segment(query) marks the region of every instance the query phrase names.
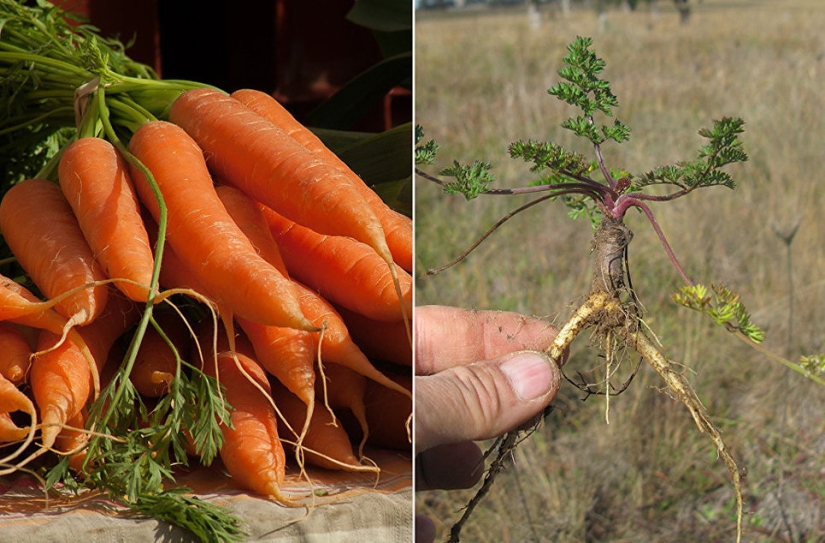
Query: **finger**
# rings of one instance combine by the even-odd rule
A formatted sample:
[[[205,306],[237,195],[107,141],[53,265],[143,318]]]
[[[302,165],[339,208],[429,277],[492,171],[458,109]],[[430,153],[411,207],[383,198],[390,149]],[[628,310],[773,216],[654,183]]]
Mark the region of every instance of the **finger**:
[[[431,375],[446,368],[494,358],[510,352],[522,350],[544,350],[556,336],[556,329],[552,324],[537,318],[530,318],[514,312],[488,311],[478,311],[445,306],[422,306],[415,309],[416,375]]]
[[[441,444],[487,439],[503,434],[539,414],[555,395],[559,388],[560,372],[555,363],[544,354],[532,351],[521,351],[491,360],[450,368],[435,375],[415,377],[415,450],[420,452]]]

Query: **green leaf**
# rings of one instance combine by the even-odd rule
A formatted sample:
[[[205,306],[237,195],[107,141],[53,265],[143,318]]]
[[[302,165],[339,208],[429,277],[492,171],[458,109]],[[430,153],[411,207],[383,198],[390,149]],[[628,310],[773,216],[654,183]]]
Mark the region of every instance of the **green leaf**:
[[[449,194],[463,194],[467,200],[473,199],[488,190],[490,185],[494,180],[494,176],[490,173],[491,166],[488,162],[476,161],[469,165],[463,165],[455,160],[452,166],[441,171],[440,175],[447,177],[454,177],[456,181],[444,184],[444,191]]]
[[[393,32],[412,29],[412,10],[408,0],[356,0],[346,16],[347,20],[364,27],[383,32]]]
[[[413,128],[411,123],[405,123],[387,131],[364,138],[341,150],[337,155],[370,186],[406,178],[411,175],[410,150],[413,145]]]
[[[412,32],[412,10],[408,0],[357,0],[346,16],[348,20],[363,27],[371,29],[382,54],[386,58],[408,52],[412,50],[413,37]]]
[[[440,148],[434,140],[430,140],[419,146],[424,137],[424,133],[423,128],[419,125],[415,125],[415,164],[433,164]]]
[[[548,93],[581,110],[582,115],[570,118],[563,122],[561,126],[574,132],[577,136],[585,138],[595,144],[600,144],[610,138],[620,143],[629,139],[630,131],[628,127],[616,120],[612,127],[597,125],[593,117],[597,111],[607,116],[612,116],[614,107],[618,106],[618,99],[612,92],[609,82],[598,77],[605,69],[607,63],[590,50],[592,39],[579,36],[568,47],[568,52],[563,61],[563,65],[558,71],[558,75],[565,80],[551,87]]]
[[[539,142],[528,140],[526,141],[517,141],[510,144],[508,151],[511,158],[521,158],[526,162],[532,162],[531,171],[549,170],[564,176],[582,176],[593,170],[593,164],[580,154],[568,151],[559,145],[551,142]],[[559,182],[570,180],[559,178]]]
[[[380,103],[389,91],[396,86],[409,83],[412,72],[412,52],[406,52],[386,59],[371,67],[354,78],[332,96],[313,110],[307,117],[307,124],[315,127],[345,130],[349,128]]]
[[[670,184],[685,189],[714,186],[723,186],[733,189],[735,185],[732,177],[721,169],[729,164],[748,161],[748,157],[743,148],[743,144],[739,137],[743,130],[744,121],[738,118],[724,118],[715,122],[712,129],[700,129],[699,135],[709,140],[707,144],[700,147],[695,160],[682,162],[672,165],[659,167],[646,173],[634,180],[634,186],[641,187],[657,184]]]
[[[195,535],[201,542],[218,542],[227,543],[240,542],[246,540],[247,533],[243,528],[240,520],[227,509],[189,495],[190,489],[183,487],[177,487],[166,491],[161,494],[146,494],[138,496],[131,505],[134,509],[155,518],[169,522],[187,529]]]

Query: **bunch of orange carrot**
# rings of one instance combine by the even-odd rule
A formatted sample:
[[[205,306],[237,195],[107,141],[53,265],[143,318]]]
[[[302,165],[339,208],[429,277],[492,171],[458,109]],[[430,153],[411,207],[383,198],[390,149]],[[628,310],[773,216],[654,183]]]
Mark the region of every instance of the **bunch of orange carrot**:
[[[220,383],[230,416],[219,421],[223,434],[219,454],[228,472],[248,490],[288,501],[281,492],[288,450],[303,469],[304,462],[330,469],[374,469],[365,458],[365,445],[407,448],[406,424],[410,415],[410,313],[412,305],[412,230],[409,218],[391,209],[317,138],[268,94],[244,89],[231,95],[211,88],[188,89],[173,101],[166,120],[146,120],[123,142],[95,136],[78,138],[60,152],[57,180],[29,179],[14,185],[0,200],[0,232],[32,286],[3,277],[0,286],[0,443],[7,443],[4,465],[17,469],[49,450],[67,456],[76,473],[83,474],[106,460],[91,453],[88,444],[108,406],[95,403],[112,379],[127,380],[150,410],[189,371],[199,371]],[[189,440],[192,455],[199,456],[202,446],[196,437]],[[184,296],[196,301],[192,310],[178,308]],[[343,411],[355,424],[346,430],[338,417]],[[381,359],[383,372],[372,363]],[[138,323],[147,323],[138,335]]]

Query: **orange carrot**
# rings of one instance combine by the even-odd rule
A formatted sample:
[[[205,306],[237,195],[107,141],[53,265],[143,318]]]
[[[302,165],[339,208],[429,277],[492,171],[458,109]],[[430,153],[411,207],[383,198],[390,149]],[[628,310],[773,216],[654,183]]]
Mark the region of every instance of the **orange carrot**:
[[[134,282],[117,281],[114,285],[134,301],[145,302],[149,295],[148,286],[151,282],[154,260],[147,234],[140,217],[139,206],[125,162],[113,145],[102,138],[90,137],[73,141],[63,152],[60,159],[58,172],[60,187],[71,206],[87,241],[109,278],[123,278]]]
[[[237,314],[256,322],[312,330],[312,326],[301,314],[289,281],[272,266],[260,257],[229,216],[216,194],[201,149],[180,127],[163,121],[144,123],[130,140],[130,151],[152,172],[168,208],[167,237],[170,245],[207,291],[211,297]],[[159,206],[143,173],[133,167],[132,174],[139,197],[157,222],[159,218]]]
[[[139,313],[133,302],[115,290],[111,290],[104,314],[90,324],[79,329],[79,334],[87,346],[98,371],[96,376],[81,348],[71,335],[56,347],[60,341],[60,336],[45,330],[41,332],[37,347],[38,354],[33,359],[30,371],[30,383],[36,403],[41,413],[42,432],[41,436],[43,447],[48,448],[52,446],[63,424],[77,415],[91,397],[92,386],[107,358],[108,353],[115,340],[138,319]]]
[[[311,131],[293,117],[272,95],[253,89],[240,89],[230,95],[257,113],[285,131],[288,135],[305,148],[324,159],[350,178],[353,184],[381,222],[389,248],[396,263],[408,272],[412,272],[412,222],[410,218],[392,209],[356,174]]]
[[[241,352],[247,349],[242,346],[238,352],[218,352],[216,361],[210,352],[204,364],[204,373],[218,379],[225,388],[226,401],[232,406],[231,425],[221,424],[224,440],[220,453],[220,457],[232,477],[243,487],[260,494],[282,498],[281,487],[285,477],[285,452],[278,433],[278,419],[267,395],[271,392],[265,371],[251,358]],[[262,388],[264,392],[249,381],[249,376]]]
[[[170,383],[177,371],[178,359],[173,348],[177,351],[179,357],[189,353],[189,343],[190,333],[181,316],[171,309],[158,308],[153,313],[153,317],[172,345],[153,327],[148,328],[140,345],[129,377],[138,392],[143,396],[153,398],[159,397],[168,392]]]
[[[23,381],[28,371],[32,350],[28,341],[19,328],[7,322],[0,322],[0,345],[2,345],[2,349],[0,349],[0,374],[13,384],[18,385]]]
[[[5,195],[0,203],[0,231],[20,264],[47,298],[54,298],[74,288],[106,278],[87,243],[69,204],[56,184],[40,179],[30,179],[14,185]],[[71,323],[81,325],[90,323],[99,315],[106,303],[108,288],[102,285],[80,290],[55,305],[57,312],[69,319]]]
[[[239,325],[252,343],[257,360],[264,368],[307,404],[313,403],[315,399],[314,394],[315,373],[314,368],[315,351],[313,347],[315,343],[310,335],[301,331],[280,327],[264,326],[238,317]]]
[[[412,349],[407,337],[405,324],[401,321],[375,321],[355,312],[339,306],[334,307],[342,317],[353,340],[370,359],[393,363],[400,366],[412,367]]]
[[[0,275],[0,320],[6,320],[35,328],[47,329],[54,333],[62,334],[68,320],[53,309],[54,303],[42,301],[22,285],[10,279]]]
[[[314,349],[312,340],[305,331],[284,327],[266,326],[238,316],[237,321],[254,347],[255,357],[265,369],[287,385],[307,403],[314,402]],[[160,277],[161,284],[166,288],[186,288],[200,293],[204,291],[198,280],[179,258],[172,247],[166,244],[164,252]],[[149,222],[150,236],[154,234],[155,226]]]
[[[49,351],[35,357],[31,365],[30,380],[35,401],[41,413],[42,423],[42,443],[44,447],[51,447],[61,430],[61,426],[79,413],[91,395],[92,387],[92,370],[76,344],[71,338],[54,347],[60,340],[59,336],[45,330],[41,332],[37,350]]]
[[[10,414],[5,412],[0,412],[0,444],[21,441],[25,439],[30,432],[30,429],[24,428],[20,428],[13,420]],[[32,412],[34,412],[34,408],[32,406]]]
[[[32,425],[36,420],[36,413],[34,405],[28,397],[22,392],[11,382],[1,375],[0,376],[0,443],[19,441],[24,439],[31,433],[31,427],[27,428],[19,428],[13,421],[10,414],[17,411],[20,411],[29,415]]]
[[[262,366],[308,405],[314,402],[313,386],[315,381],[314,364],[314,341],[310,332],[282,327],[265,326],[239,317],[237,320],[253,345],[257,359]],[[286,276],[288,275],[277,245],[274,240],[265,217],[258,203],[241,191],[231,186],[223,185],[215,188],[230,215],[261,256]]]
[[[396,267],[403,295],[403,304],[398,300],[393,279],[374,251],[364,244],[345,237],[323,235],[292,221],[268,208],[263,208],[290,275],[315,290],[326,299],[376,320],[397,321],[412,307],[412,277],[400,268]]]
[[[11,280],[0,275],[0,320],[7,320],[11,322],[38,330],[48,331],[55,335],[56,342],[61,342],[66,338],[71,339],[80,356],[85,360],[88,369],[94,365],[93,357],[85,341],[70,321],[55,311],[53,302],[42,302],[36,296],[23,286]],[[32,342],[37,344],[37,333]]]
[[[183,263],[168,243],[165,243],[162,258],[162,265],[160,271],[159,281],[161,286],[166,289],[177,288],[185,288],[193,290],[200,294],[205,296],[205,289],[198,279],[194,275]],[[142,214],[145,226],[149,235],[150,242],[154,248],[157,242],[158,227],[153,218],[146,212]]]
[[[344,428],[328,410],[315,410],[311,416],[309,426],[302,442],[306,462],[325,469],[340,470],[363,469],[354,453],[352,444]],[[273,382],[272,387],[272,395],[280,412],[292,428],[300,427],[305,421],[307,414],[307,406],[278,382]]]
[[[326,324],[320,346],[322,361],[343,365],[364,376],[387,387],[392,388],[403,394],[410,394],[405,389],[388,378],[373,366],[369,360],[353,341],[343,321],[331,305],[312,291],[299,283],[296,283],[303,313],[316,325]]]
[[[285,132],[225,93],[210,88],[201,88],[184,92],[171,106],[169,119],[185,129],[198,143],[205,153],[211,169],[221,178],[292,220],[324,233],[353,237],[373,247],[389,265],[392,259],[381,224],[358,190],[346,176],[290,138]]]
[[[284,275],[288,277],[288,272],[284,263],[276,242],[273,237],[265,216],[259,204],[245,193],[230,185],[218,185],[215,189],[218,196],[228,212],[239,228],[247,237],[261,257],[272,265]]]
[[[315,379],[312,355],[317,349],[319,336],[314,334],[304,334],[299,337],[274,327],[264,327],[240,318],[238,320],[254,347],[257,358],[266,369],[310,407],[310,414],[314,403],[313,386]],[[352,341],[343,321],[331,305],[305,286],[296,282],[295,286],[302,313],[317,327],[326,326],[320,346],[321,359],[346,366],[360,374],[388,386],[397,388],[396,384],[389,380],[378,371]],[[258,248],[264,248],[273,243],[263,232],[247,229],[247,233],[254,238],[253,244]],[[276,250],[262,249],[262,253],[278,252]],[[251,219],[242,222],[255,222]],[[306,345],[308,339],[311,343]]]
[[[80,472],[86,455],[86,450],[84,447],[88,442],[88,433],[85,431],[88,415],[85,408],[65,421],[66,427],[62,428],[60,432],[56,437],[53,445],[55,450],[64,453],[72,452],[69,462],[70,467],[76,472]]]

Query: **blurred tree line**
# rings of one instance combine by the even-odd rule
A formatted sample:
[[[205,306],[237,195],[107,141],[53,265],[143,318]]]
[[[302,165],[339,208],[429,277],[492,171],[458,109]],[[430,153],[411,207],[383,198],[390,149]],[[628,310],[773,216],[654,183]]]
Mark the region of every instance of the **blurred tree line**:
[[[642,4],[646,5],[648,9],[654,9],[658,3],[670,2],[671,0],[414,0],[416,9],[433,9],[470,6],[475,5],[501,6],[508,5],[531,5],[536,7],[540,5],[553,4],[560,5],[563,12],[569,11],[572,6],[596,7],[600,12],[605,11],[609,8],[622,6],[634,11]],[[682,24],[688,24],[690,17],[692,5],[703,0],[672,0],[678,12]]]

